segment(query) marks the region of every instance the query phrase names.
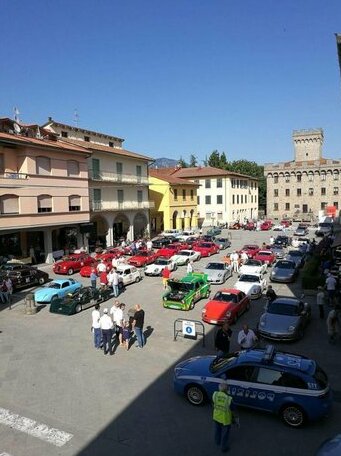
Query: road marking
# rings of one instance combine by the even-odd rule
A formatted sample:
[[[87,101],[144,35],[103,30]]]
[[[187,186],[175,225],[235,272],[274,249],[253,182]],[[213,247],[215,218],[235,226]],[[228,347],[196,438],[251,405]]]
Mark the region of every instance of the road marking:
[[[1,454],[0,452],[0,456],[12,456],[10,454],[6,452],[2,452]]]
[[[59,447],[63,446],[66,443],[73,437],[73,434],[67,433],[63,431],[59,430],[55,428],[51,428],[44,424],[40,423],[28,418],[12,413],[8,410],[0,407],[0,423],[27,434],[35,437]]]

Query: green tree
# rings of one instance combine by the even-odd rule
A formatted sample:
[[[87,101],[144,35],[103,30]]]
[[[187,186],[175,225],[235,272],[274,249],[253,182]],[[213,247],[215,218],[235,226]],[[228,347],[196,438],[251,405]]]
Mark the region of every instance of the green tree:
[[[182,168],[187,168],[188,166],[188,165],[184,159],[181,157],[183,156],[181,156],[178,162],[178,166],[180,166]]]
[[[214,150],[210,155],[207,161],[208,165],[208,166],[220,168],[220,155],[218,151],[219,150]]]
[[[198,163],[196,156],[193,154],[191,154],[190,157],[189,163],[189,167],[196,167]]]

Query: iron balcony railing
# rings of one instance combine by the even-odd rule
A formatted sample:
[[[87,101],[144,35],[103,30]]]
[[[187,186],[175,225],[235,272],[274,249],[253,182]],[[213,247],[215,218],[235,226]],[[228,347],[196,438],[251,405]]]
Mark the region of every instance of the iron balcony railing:
[[[133,201],[126,201],[122,202],[114,201],[90,201],[90,207],[92,211],[99,211],[122,210],[145,209],[150,209],[155,207],[154,201],[145,201],[141,202]]]
[[[91,180],[107,182],[123,183],[132,184],[137,184],[148,185],[148,177],[135,175],[115,173],[116,172],[98,171],[89,169],[89,177]]]

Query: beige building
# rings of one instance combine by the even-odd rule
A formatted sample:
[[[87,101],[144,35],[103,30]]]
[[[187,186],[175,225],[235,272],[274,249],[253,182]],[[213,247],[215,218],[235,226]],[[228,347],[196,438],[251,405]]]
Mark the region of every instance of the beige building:
[[[337,211],[340,207],[340,184],[341,164],[340,160],[322,158],[322,149],[324,136],[322,128],[314,130],[301,130],[293,132],[293,138],[295,157],[293,161],[277,163],[266,163],[263,170],[267,180],[267,216],[274,219],[290,218],[297,220],[315,221],[322,212],[326,210],[327,206],[334,206]]]
[[[103,245],[113,245],[114,241],[122,237],[126,237],[131,240],[150,231],[149,220],[149,209],[155,206],[149,199],[148,188],[148,166],[152,158],[133,152],[128,151],[123,148],[124,139],[113,136],[60,123],[50,118],[43,127],[54,132],[67,143],[87,149],[90,153],[88,160],[91,222],[93,226],[89,241],[92,248],[98,241]]]
[[[0,255],[8,256],[9,254],[19,257],[35,256],[38,262],[53,262],[54,253],[59,257],[60,252],[72,247],[76,248],[84,245],[83,225],[89,222],[88,168],[86,159],[92,154],[84,148],[58,140],[56,135],[36,125],[23,125],[4,117],[0,123]]]

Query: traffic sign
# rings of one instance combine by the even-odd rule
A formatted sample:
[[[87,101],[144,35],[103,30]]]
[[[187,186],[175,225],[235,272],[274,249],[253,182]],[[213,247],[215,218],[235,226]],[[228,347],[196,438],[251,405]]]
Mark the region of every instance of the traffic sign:
[[[196,333],[195,322],[191,321],[184,320],[182,323],[182,328],[183,336],[186,337],[194,338],[196,337]]]

